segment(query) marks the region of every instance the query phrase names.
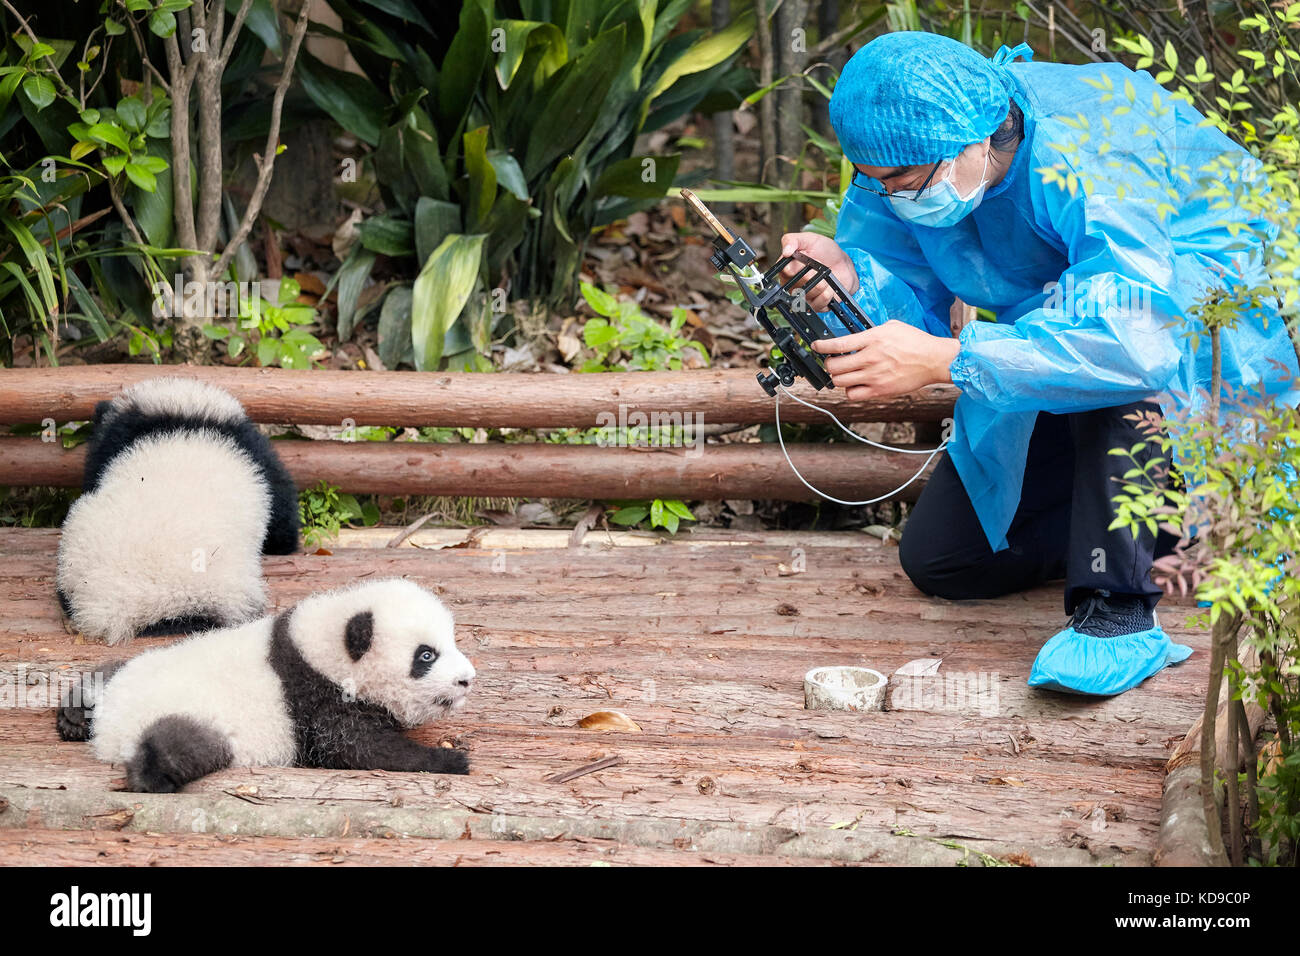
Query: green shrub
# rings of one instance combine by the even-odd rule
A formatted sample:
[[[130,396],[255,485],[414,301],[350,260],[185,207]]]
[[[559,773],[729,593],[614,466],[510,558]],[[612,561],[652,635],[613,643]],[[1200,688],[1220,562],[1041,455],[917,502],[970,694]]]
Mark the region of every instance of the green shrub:
[[[367,78],[333,70],[304,52],[298,71],[304,90],[322,109],[374,150],[370,156],[387,211],[364,222],[339,276],[339,337],[350,337],[356,317],[356,297],[377,256],[415,257],[420,274],[381,324],[381,336],[410,336],[413,365],[435,369],[456,350],[487,354],[497,319],[507,314],[503,297],[544,307],[567,301],[589,232],[662,199],[677,173],[678,156],[634,156],[636,138],[698,107],[712,92],[737,81],[732,63],[753,30],[750,16],[715,34],[675,31],[691,0],[597,0],[492,2],[483,0],[418,8],[407,0],[329,0],[344,22],[343,37]]]

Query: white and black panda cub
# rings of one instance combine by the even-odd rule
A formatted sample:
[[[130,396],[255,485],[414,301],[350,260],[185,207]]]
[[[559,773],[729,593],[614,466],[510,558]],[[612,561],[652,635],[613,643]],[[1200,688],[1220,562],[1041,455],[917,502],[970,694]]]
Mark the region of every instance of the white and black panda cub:
[[[464,705],[476,671],[455,645],[452,615],[435,596],[409,580],[386,579],[310,596],[285,612],[234,628],[206,632],[109,667],[99,700],[63,701],[56,723],[64,740],[90,740],[97,758],[125,765],[129,791],[174,792],[192,780],[228,767],[275,766],[468,773],[468,757],[464,750],[423,746],[401,733]]]
[[[169,377],[141,381],[96,408],[85,466],[82,494],[72,505],[62,527],[58,559],[57,588],[63,610],[82,634],[116,644],[136,636],[177,633],[236,624],[258,617],[265,609],[266,595],[261,569],[261,554],[288,554],[298,549],[298,498],[293,482],[268,441],[249,420],[239,402],[224,390],[194,379]]]

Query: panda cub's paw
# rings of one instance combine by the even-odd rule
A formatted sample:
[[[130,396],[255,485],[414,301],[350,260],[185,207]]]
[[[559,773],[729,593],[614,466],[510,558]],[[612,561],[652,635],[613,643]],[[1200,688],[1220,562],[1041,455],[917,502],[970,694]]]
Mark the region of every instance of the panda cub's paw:
[[[56,717],[56,730],[63,741],[79,742],[88,740],[92,734],[95,705],[106,683],[126,661],[119,660],[102,665],[96,672],[81,675],[73,686],[67,688],[63,691]]]
[[[57,732],[62,740],[72,742],[80,742],[88,740],[91,734],[93,708],[89,708],[81,706],[61,706],[57,712],[56,723]]]
[[[469,754],[466,750],[443,747],[430,748],[428,764],[424,769],[428,772],[450,774],[469,774]]]

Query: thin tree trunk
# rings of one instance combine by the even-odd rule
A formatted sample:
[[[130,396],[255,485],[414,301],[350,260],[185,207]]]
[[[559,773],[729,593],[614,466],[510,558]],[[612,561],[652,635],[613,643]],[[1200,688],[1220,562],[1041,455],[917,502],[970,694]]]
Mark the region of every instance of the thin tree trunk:
[[[774,160],[776,152],[776,106],[774,95],[770,92],[759,101],[759,122],[760,144],[758,182],[767,183],[770,177],[769,166]],[[774,73],[775,69],[772,45],[772,26],[769,18],[770,0],[754,0],[757,19],[756,32],[759,49],[759,84],[762,89],[769,87],[775,78]],[[768,247],[767,254],[773,257],[779,250]]]
[[[791,77],[774,92],[778,117],[776,125],[774,174],[777,185],[783,188],[798,188],[799,169],[793,161],[799,157],[805,141],[802,73],[807,64],[808,0],[784,0],[776,10],[772,39],[775,66],[778,75]],[[771,234],[769,255],[773,260],[779,252],[781,235],[802,227],[801,206],[797,203],[782,203],[772,206]]]
[[[1238,653],[1239,631],[1231,635],[1225,655],[1225,666],[1228,676],[1228,691],[1229,697],[1226,718],[1228,722],[1228,761],[1224,768],[1225,778],[1225,802],[1229,828],[1229,855],[1233,866],[1240,866],[1242,862],[1241,801],[1238,787],[1239,745],[1238,701],[1233,700],[1236,682],[1234,669],[1226,665],[1237,660]]]
[[[732,111],[724,111],[713,114],[715,159],[714,168],[715,178],[732,181],[735,177],[734,152],[734,123]],[[715,31],[722,30],[730,24],[731,17],[730,0],[713,0],[711,5],[712,17],[712,25]],[[732,203],[718,203],[715,207],[716,211],[729,216],[733,211]]]
[[[1226,613],[1221,615],[1212,628],[1209,679],[1202,726],[1202,745],[1200,755],[1201,785],[1203,806],[1207,827],[1207,837],[1214,856],[1226,863],[1221,830],[1222,820],[1215,798],[1214,779],[1216,761],[1215,736],[1215,725],[1227,644],[1239,626],[1239,619],[1235,613]]]
[[[840,0],[822,0],[818,8],[817,22],[818,30],[818,43],[822,44],[836,33],[840,16]],[[829,118],[828,102],[821,96],[812,97],[813,107],[813,125],[822,135],[831,136],[833,132]],[[829,52],[824,58],[837,76],[841,72],[847,59],[844,50],[840,47]],[[818,78],[824,77],[824,71]]]

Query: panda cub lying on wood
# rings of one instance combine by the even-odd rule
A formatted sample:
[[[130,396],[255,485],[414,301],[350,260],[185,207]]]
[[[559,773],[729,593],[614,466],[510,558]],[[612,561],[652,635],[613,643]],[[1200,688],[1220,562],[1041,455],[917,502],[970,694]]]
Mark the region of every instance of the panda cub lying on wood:
[[[125,765],[129,791],[174,792],[192,780],[229,767],[276,766],[468,773],[466,751],[423,746],[401,733],[463,706],[476,672],[455,645],[452,615],[432,593],[409,581],[391,578],[310,596],[289,610],[237,627],[206,632],[107,667],[101,700],[84,699],[95,690],[83,685],[79,703],[66,697],[56,720],[63,740],[90,740],[97,758]]]
[[[299,525],[298,498],[293,482],[267,440],[249,420],[237,399],[221,389],[190,378],[170,377],[141,381],[95,409],[93,437],[88,445],[82,492],[63,522],[58,559],[57,587],[60,603],[75,627],[86,636],[117,644],[136,636],[178,633],[242,623],[262,615],[267,599],[261,571],[261,554],[288,554],[297,550]]]

